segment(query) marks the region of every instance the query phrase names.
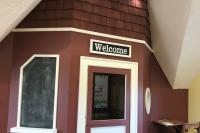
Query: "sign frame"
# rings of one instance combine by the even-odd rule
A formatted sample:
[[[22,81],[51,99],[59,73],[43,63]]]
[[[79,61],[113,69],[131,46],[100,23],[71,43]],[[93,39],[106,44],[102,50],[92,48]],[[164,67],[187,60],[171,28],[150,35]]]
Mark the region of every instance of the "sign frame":
[[[131,58],[132,56],[132,49],[131,45],[123,44],[116,43],[105,41],[98,40],[92,39],[90,39],[90,53],[98,54],[103,55],[115,56],[120,57]],[[127,55],[123,55],[111,53],[97,51],[93,50],[93,46],[94,42],[103,43],[104,44],[111,45],[115,45],[117,47],[118,46],[119,48],[119,46],[128,48],[129,50],[129,54]]]

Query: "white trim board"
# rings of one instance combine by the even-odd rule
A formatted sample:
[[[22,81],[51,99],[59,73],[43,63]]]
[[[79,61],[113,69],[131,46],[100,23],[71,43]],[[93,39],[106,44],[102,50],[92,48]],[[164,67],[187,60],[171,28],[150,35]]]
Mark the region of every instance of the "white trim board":
[[[91,128],[91,133],[126,133],[126,126],[111,126],[107,127],[99,127]]]
[[[25,62],[20,68],[20,72],[19,87],[18,104],[17,121],[17,126],[10,129],[11,132],[24,133],[30,132],[30,133],[34,132],[35,133],[57,133],[56,125],[57,115],[57,105],[58,89],[58,83],[59,67],[59,55],[43,54],[35,54]],[[55,82],[55,88],[54,101],[54,105],[53,122],[53,127],[52,129],[38,128],[21,127],[20,126],[21,110],[22,91],[23,72],[23,70],[35,57],[55,57],[56,59],[56,65]]]
[[[136,62],[132,62],[116,60],[106,59],[89,57],[81,56],[80,63],[80,67],[79,86],[78,105],[78,109],[77,128],[77,132],[75,133],[85,133],[86,127],[87,104],[87,94],[88,86],[87,88],[88,72],[88,67],[90,66],[105,67],[114,68],[129,69],[131,72],[130,94],[130,113],[131,111],[130,118],[130,133],[137,133],[138,117],[138,63]]]
[[[13,127],[15,128],[11,128],[10,133],[57,133],[57,129],[48,129],[38,128],[34,128],[20,127]]]
[[[124,41],[133,42],[145,45],[151,52],[155,52],[153,50],[148,44],[145,40],[138,39],[125,37],[121,36],[114,35],[108,34],[92,31],[76,28],[70,27],[69,27],[62,27],[58,28],[17,28],[12,30],[12,32],[57,32],[61,31],[70,32],[74,32],[86,34],[91,35],[102,37],[104,37],[114,39],[120,40]]]

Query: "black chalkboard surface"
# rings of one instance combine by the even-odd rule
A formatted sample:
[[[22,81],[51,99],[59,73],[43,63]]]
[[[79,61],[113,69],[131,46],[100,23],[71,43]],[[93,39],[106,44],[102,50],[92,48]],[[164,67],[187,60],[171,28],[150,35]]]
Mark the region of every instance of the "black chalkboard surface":
[[[53,124],[54,104],[55,82],[56,64],[56,58],[54,57],[36,57],[24,68],[23,75],[22,87],[21,112],[20,126],[23,127],[44,128],[53,128]]]

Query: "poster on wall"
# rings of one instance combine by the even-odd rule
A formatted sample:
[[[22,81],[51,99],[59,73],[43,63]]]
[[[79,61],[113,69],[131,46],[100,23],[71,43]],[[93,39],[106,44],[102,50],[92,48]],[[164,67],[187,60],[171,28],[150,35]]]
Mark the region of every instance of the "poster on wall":
[[[108,75],[97,75],[99,74],[95,75],[95,79],[94,94],[94,108],[97,109],[108,108]]]

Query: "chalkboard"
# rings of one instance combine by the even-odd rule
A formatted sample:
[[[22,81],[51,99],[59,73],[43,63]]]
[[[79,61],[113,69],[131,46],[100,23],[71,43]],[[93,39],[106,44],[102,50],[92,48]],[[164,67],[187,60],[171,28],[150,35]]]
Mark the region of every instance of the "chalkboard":
[[[23,127],[44,128],[53,128],[53,124],[54,104],[55,82],[56,64],[56,58],[54,57],[36,57],[24,68],[23,72],[22,89],[21,110],[20,126]]]

